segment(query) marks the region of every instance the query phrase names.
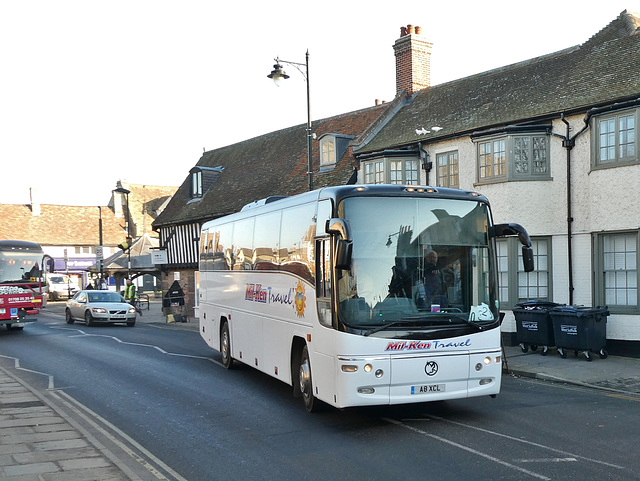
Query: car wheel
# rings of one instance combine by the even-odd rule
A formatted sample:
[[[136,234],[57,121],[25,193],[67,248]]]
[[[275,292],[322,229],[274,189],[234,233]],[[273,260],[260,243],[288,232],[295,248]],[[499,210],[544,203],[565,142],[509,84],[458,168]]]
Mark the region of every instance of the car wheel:
[[[126,322],[127,327],[134,327],[136,322],[135,320],[131,321],[127,321],[127,324]]]
[[[66,309],[65,314],[65,319],[67,324],[72,324],[75,322],[71,315],[71,313],[69,309]]]
[[[92,326],[94,323],[93,317],[90,311],[88,309],[85,313],[85,322],[86,326]]]

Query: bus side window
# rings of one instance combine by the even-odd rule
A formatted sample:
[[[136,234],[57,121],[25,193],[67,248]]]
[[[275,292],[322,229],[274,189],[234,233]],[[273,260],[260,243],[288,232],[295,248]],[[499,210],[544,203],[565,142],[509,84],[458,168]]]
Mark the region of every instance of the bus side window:
[[[215,248],[213,262],[213,270],[231,270],[233,263],[231,248],[232,246],[232,224],[225,224],[218,227],[215,238]]]
[[[311,252],[315,235],[315,214],[316,204],[310,203],[284,210],[282,216],[279,256],[280,270],[289,272],[299,276],[308,281],[313,283],[313,273],[312,256]]]
[[[274,213],[263,214],[256,217],[254,229],[252,267],[255,270],[276,270],[279,268],[277,255],[278,251],[280,227],[281,212],[272,212]]]

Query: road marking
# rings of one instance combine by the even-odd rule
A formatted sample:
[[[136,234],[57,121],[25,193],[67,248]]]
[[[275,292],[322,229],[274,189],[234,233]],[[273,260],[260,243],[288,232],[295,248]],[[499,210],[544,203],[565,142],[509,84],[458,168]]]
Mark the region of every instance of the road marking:
[[[71,410],[125,452],[157,478],[162,481],[172,479],[179,481],[188,481],[128,435],[99,415],[81,403],[64,391],[55,391],[50,394],[64,404]],[[170,478],[165,477],[152,463],[153,463],[172,477]],[[123,439],[143,455],[138,454],[124,442],[120,439]],[[103,424],[106,428],[99,424],[94,419]],[[144,455],[147,459],[143,458]]]
[[[489,430],[436,416],[427,414],[426,416],[430,418],[451,424],[471,429],[496,436],[505,438],[511,441],[515,441],[524,444],[547,450],[559,454],[587,461],[617,469],[625,469],[624,467],[603,461],[579,455],[554,448],[545,445]]]
[[[475,449],[463,445],[417,428],[410,426],[399,421],[388,418],[381,418],[388,422],[402,427],[424,436],[428,437],[466,451],[489,460],[493,462],[528,475],[538,479],[549,481],[552,479],[543,475],[526,469],[499,459]]]
[[[609,394],[606,396],[620,399],[633,401],[640,402],[640,397],[628,396],[620,394]]]
[[[179,357],[204,360],[211,362],[220,366],[224,367],[222,363],[211,358],[210,357],[171,352],[167,351],[160,347],[152,344],[140,343],[125,341],[115,336],[100,334],[87,333],[81,329],[75,328],[52,326],[49,327],[52,329],[66,330],[79,332],[78,334],[69,336],[72,337],[100,337],[114,340],[119,343],[126,345],[141,347],[145,347],[157,350],[159,352],[165,355]]]
[[[567,458],[547,458],[525,459],[517,459],[513,462],[526,463],[549,463],[572,462],[577,462],[578,460],[572,457]]]
[[[14,367],[16,370],[20,370],[31,373],[41,375],[48,378],[48,389],[54,389],[54,376],[49,374],[29,369],[21,367],[19,359],[11,356],[0,355],[0,357],[7,359],[12,359],[14,362]]]

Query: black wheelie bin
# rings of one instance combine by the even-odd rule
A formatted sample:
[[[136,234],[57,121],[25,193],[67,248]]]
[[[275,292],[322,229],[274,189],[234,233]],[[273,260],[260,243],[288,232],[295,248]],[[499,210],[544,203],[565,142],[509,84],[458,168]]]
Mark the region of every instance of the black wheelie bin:
[[[582,351],[588,361],[592,361],[591,352],[598,353],[601,359],[605,359],[608,355],[605,349],[606,343],[606,324],[609,313],[607,306],[590,307],[578,306],[562,306],[553,308],[550,312],[553,325],[555,340],[560,356],[566,358],[566,350],[574,350],[576,356]]]
[[[554,331],[552,321],[549,314],[552,309],[561,305],[553,302],[538,300],[531,300],[517,304],[513,311],[516,322],[517,340],[522,351],[526,353],[529,349],[536,351],[538,347],[542,347],[541,355],[547,355],[549,347],[556,345],[554,337]]]

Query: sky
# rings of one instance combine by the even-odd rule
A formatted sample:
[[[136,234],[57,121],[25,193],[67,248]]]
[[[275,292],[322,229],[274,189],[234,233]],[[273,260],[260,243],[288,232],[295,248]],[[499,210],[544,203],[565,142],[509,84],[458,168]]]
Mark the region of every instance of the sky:
[[[0,0],[0,204],[28,204],[33,187],[41,204],[106,205],[118,180],[135,184],[179,186],[204,152],[307,121],[306,83],[303,75],[290,65],[283,65],[290,78],[277,87],[268,77],[276,58],[304,64],[307,49],[310,55],[309,72],[312,120],[373,106],[376,99],[391,101],[395,95],[395,59],[392,47],[403,25],[421,26],[423,38],[433,43],[431,62],[431,84],[436,85],[581,44],[616,18],[624,10],[640,12],[640,0],[593,2],[570,0],[507,1],[355,0],[304,2],[297,0],[231,2],[216,0]]]

